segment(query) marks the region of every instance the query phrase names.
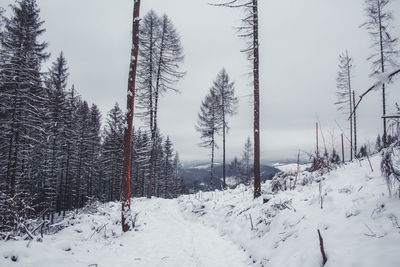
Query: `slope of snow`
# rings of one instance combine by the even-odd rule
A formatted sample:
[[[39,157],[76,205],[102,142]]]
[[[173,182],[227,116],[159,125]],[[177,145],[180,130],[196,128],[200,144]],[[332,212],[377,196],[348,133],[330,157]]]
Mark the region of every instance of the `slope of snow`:
[[[219,235],[216,229],[205,226],[199,223],[186,221],[181,214],[176,200],[148,199],[134,199],[135,211],[139,211],[136,230],[126,233],[121,233],[120,216],[120,204],[114,202],[101,205],[95,214],[81,214],[75,219],[69,221],[70,226],[52,236],[45,236],[43,242],[16,241],[0,242],[0,266],[39,266],[43,267],[70,266],[110,266],[114,267],[125,266],[247,266],[248,257],[239,247],[227,239]],[[16,263],[11,260],[12,256],[17,257]]]
[[[305,172],[301,173],[295,190],[275,193],[271,192],[271,180],[262,185],[263,197],[270,200],[262,205],[262,198],[253,201],[251,188],[241,185],[232,190],[209,192],[185,196],[172,200],[138,198],[133,200],[133,211],[138,213],[135,230],[127,233],[121,233],[120,214],[120,204],[113,202],[98,205],[95,211],[72,214],[61,223],[67,227],[56,234],[44,236],[43,242],[31,241],[14,241],[0,242],[0,266],[112,266],[265,266],[280,267],[297,266],[318,267],[322,265],[317,229],[321,231],[328,260],[325,266],[329,267],[364,266],[376,266],[395,267],[400,266],[398,254],[400,250],[400,200],[388,196],[387,189],[379,170],[380,157],[376,156],[370,159],[375,171],[371,172],[368,162],[364,161],[351,163],[322,176]],[[321,210],[321,196],[323,206]]]
[[[266,204],[262,204],[260,199],[252,200],[252,192],[249,188],[242,186],[234,190],[222,192],[203,193],[189,199],[185,197],[180,198],[182,209],[192,221],[201,221],[206,225],[217,229],[243,248],[257,264],[265,266],[297,266],[320,267],[322,263],[317,230],[321,231],[328,260],[325,266],[400,266],[398,255],[400,248],[400,201],[388,196],[386,185],[379,171],[380,156],[376,156],[371,159],[374,170],[372,173],[367,161],[355,162],[319,177],[315,174],[301,173],[303,181],[299,181],[295,190],[271,194],[269,181],[262,186],[264,197],[270,199]],[[317,181],[321,181],[321,195],[319,191],[319,185]],[[321,209],[321,196],[324,208]]]

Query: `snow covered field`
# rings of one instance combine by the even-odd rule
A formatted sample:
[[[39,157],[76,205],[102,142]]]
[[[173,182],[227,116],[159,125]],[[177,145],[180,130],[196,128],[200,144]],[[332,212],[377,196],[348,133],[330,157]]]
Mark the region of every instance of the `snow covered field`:
[[[284,164],[280,163],[276,163],[272,166],[278,169],[283,172],[292,173],[296,173],[297,171],[297,163]],[[312,164],[300,164],[299,167],[299,171],[303,171],[312,166],[310,165]]]
[[[261,198],[253,201],[251,187],[240,186],[233,190],[199,193],[172,200],[156,199],[133,199],[133,208],[138,214],[135,230],[122,235],[120,223],[120,203],[100,204],[95,211],[78,213],[64,221],[67,227],[54,235],[44,236],[43,242],[29,241],[14,241],[0,242],[0,266],[151,266],[275,266],[279,267],[294,266],[318,267],[322,265],[317,229],[321,231],[328,260],[325,266],[364,266],[375,266],[396,267],[400,266],[400,200],[388,196],[386,185],[379,171],[380,156],[371,158],[374,171],[372,173],[367,161],[356,161],[322,176],[302,172],[295,190],[272,193],[270,180],[262,185],[263,197],[271,200],[264,204]],[[321,210],[321,196],[323,206]],[[321,185],[321,193],[318,180]]]

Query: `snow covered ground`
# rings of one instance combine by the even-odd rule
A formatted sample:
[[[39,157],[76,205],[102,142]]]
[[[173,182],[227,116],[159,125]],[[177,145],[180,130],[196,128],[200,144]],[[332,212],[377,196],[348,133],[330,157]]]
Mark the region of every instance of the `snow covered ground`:
[[[271,266],[322,266],[322,259],[320,251],[317,230],[321,231],[328,260],[325,266],[400,266],[400,260],[398,256],[400,249],[400,200],[388,196],[386,185],[379,171],[380,156],[372,157],[373,173],[367,161],[356,161],[322,176],[305,172],[301,174],[295,190],[272,194],[269,180],[262,187],[264,197],[270,199],[265,205],[259,200],[252,200],[252,189],[242,186],[230,191],[198,194],[194,199],[180,198],[182,209],[187,212],[188,218],[199,220],[209,226],[217,229],[235,243],[240,245],[258,265]],[[321,185],[321,195],[320,193],[318,180]],[[324,206],[321,210],[321,197]]]
[[[276,163],[272,166],[278,169],[283,172],[292,173],[296,173],[297,171],[297,163],[284,164],[280,163]],[[310,165],[312,164],[300,164],[299,167],[299,171],[303,171],[312,166]]]
[[[236,245],[227,238],[221,236],[216,229],[184,219],[176,200],[151,199],[134,199],[135,210],[139,212],[136,230],[122,234],[120,222],[120,203],[103,203],[95,214],[80,214],[74,219],[69,221],[70,226],[52,236],[45,236],[43,242],[16,241],[0,242],[1,257],[0,266],[39,266],[43,267],[70,266],[110,266],[114,267],[139,266],[246,266],[247,255]],[[16,257],[17,261],[13,262],[11,257]]]
[[[396,267],[400,266],[398,254],[400,250],[400,200],[388,196],[384,179],[380,175],[379,167],[380,157],[376,156],[371,159],[374,171],[372,172],[367,161],[349,163],[343,167],[321,176],[304,172],[300,175],[295,190],[271,193],[271,180],[262,185],[263,197],[270,200],[263,205],[261,198],[253,201],[251,188],[242,186],[232,190],[199,193],[172,200],[155,199],[133,199],[133,210],[138,213],[135,230],[127,233],[121,232],[119,203],[100,204],[95,211],[78,213],[63,222],[67,227],[54,235],[44,236],[43,242],[31,241],[14,241],[0,242],[0,266],[113,266],[269,266],[276,267],[297,266],[318,267],[322,265],[317,229],[321,231],[328,260],[325,267],[374,266]],[[323,206],[321,210],[321,196]]]

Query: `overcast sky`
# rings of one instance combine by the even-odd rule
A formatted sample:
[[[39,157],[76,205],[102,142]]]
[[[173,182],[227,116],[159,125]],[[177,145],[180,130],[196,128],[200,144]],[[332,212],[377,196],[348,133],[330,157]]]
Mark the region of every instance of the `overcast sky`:
[[[375,81],[369,77],[370,63],[365,60],[371,52],[371,39],[365,30],[358,27],[364,22],[363,0],[259,0],[261,65],[260,77],[261,113],[261,156],[263,161],[296,158],[298,149],[312,152],[315,141],[315,123],[318,119],[322,126],[327,148],[331,150],[332,144],[339,141],[340,133],[339,124],[348,136],[348,125],[343,114],[336,111],[335,102],[337,64],[339,54],[347,49],[354,59],[355,67],[353,85],[359,95]],[[206,4],[212,0],[142,0],[141,17],[153,8],[158,15],[167,14],[172,20],[181,36],[185,57],[183,68],[188,74],[176,85],[182,94],[170,93],[161,99],[159,125],[162,133],[170,136],[183,161],[208,159],[209,151],[198,146],[199,136],[194,127],[201,102],[218,73],[224,66],[235,83],[240,106],[238,114],[229,119],[231,130],[227,137],[227,157],[240,156],[246,138],[252,134],[252,108],[251,97],[245,97],[252,94],[251,79],[246,74],[252,69],[244,54],[239,52],[244,46],[243,40],[236,37],[235,25],[239,25],[241,13],[237,10],[213,7]],[[52,62],[62,50],[70,67],[69,87],[72,83],[86,101],[97,104],[105,116],[117,101],[125,109],[128,70],[130,51],[133,0],[37,0],[46,31],[43,37],[49,44],[49,50],[52,54]],[[359,109],[358,130],[360,143],[375,141],[377,134],[382,132],[381,119],[380,92],[373,92],[364,100]],[[400,80],[389,86],[387,111],[393,111],[395,102],[400,100]],[[392,7],[395,19],[393,25],[400,25],[400,0],[392,0]],[[391,31],[393,36],[400,37],[400,30],[399,26]],[[5,7],[14,0],[1,0],[1,6]]]

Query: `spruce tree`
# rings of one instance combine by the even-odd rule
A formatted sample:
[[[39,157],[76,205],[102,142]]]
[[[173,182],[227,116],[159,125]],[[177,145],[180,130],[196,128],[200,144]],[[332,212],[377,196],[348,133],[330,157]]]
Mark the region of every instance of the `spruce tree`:
[[[234,83],[230,81],[229,76],[224,68],[218,74],[216,79],[213,84],[213,89],[216,93],[217,98],[219,99],[218,104],[218,109],[221,114],[222,133],[223,139],[223,188],[226,189],[226,145],[225,147],[226,141],[226,134],[229,129],[227,120],[227,116],[231,116],[235,114],[237,109],[238,101],[234,93]]]
[[[65,142],[62,134],[65,130],[65,123],[63,114],[66,108],[66,90],[68,73],[68,69],[66,65],[66,60],[61,52],[60,55],[53,64],[48,73],[46,81],[47,93],[48,91],[47,101],[46,105],[47,109],[45,125],[46,125],[47,141],[46,146],[47,160],[44,165],[46,169],[45,194],[45,200],[52,219],[55,211],[59,211],[60,201],[57,197],[61,192],[59,191],[63,185],[63,179],[62,175],[64,172],[63,157],[63,145]]]
[[[201,105],[196,126],[196,130],[200,133],[201,143],[199,144],[201,147],[210,148],[211,150],[211,157],[210,180],[210,189],[212,190],[214,186],[214,174],[213,170],[214,166],[214,160],[215,148],[217,148],[216,139],[215,141],[216,135],[222,130],[222,125],[220,117],[221,115],[218,109],[219,101],[215,91],[211,89],[208,95],[206,96]]]
[[[47,43],[39,40],[40,36],[44,33],[43,22],[39,17],[40,12],[35,0],[22,0],[11,6],[11,18],[4,18],[4,29],[1,35],[1,45],[0,49],[1,59],[0,75],[1,79],[0,107],[1,111],[0,122],[0,136],[1,140],[0,157],[0,172],[2,187],[8,198],[13,199],[18,193],[19,205],[15,210],[20,218],[26,217],[30,212],[20,205],[28,203],[28,199],[36,198],[36,193],[40,192],[41,179],[46,176],[41,166],[47,156],[44,152],[45,134],[43,119],[46,112],[45,106],[46,96],[42,83],[41,65],[49,56],[46,52]]]

